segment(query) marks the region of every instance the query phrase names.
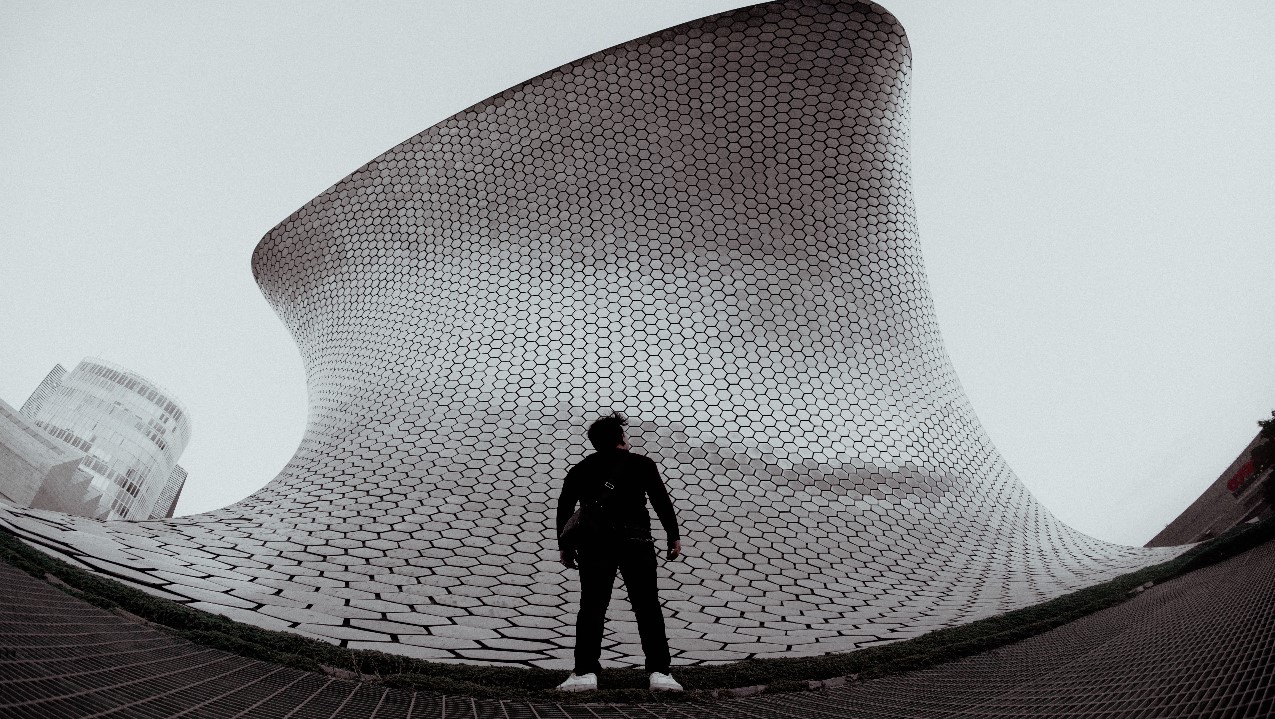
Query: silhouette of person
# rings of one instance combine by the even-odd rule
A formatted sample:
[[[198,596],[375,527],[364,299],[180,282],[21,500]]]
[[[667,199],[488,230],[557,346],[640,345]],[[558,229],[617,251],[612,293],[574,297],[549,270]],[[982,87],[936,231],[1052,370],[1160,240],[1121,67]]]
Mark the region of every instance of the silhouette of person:
[[[617,572],[623,577],[637,622],[652,691],[682,691],[682,687],[670,675],[670,654],[656,582],[656,556],[647,501],[653,506],[667,537],[666,559],[675,561],[681,554],[680,536],[673,505],[653,459],[630,452],[626,431],[627,419],[618,412],[597,419],[587,431],[596,452],[584,458],[566,473],[558,503],[557,518],[561,562],[568,568],[579,568],[581,593],[576,630],[575,664],[573,672],[558,688],[564,691],[596,690],[604,622]],[[562,542],[562,532],[580,504],[579,524],[569,542]]]

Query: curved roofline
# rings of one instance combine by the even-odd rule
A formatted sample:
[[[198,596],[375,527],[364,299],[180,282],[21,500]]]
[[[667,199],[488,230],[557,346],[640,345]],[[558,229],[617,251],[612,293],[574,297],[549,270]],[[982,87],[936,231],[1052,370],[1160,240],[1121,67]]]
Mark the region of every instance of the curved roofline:
[[[162,385],[135,371],[114,362],[94,356],[86,356],[76,365],[75,370],[86,363],[93,363],[127,375],[150,386],[163,396],[167,400],[173,403],[181,412],[185,421],[190,425],[190,412],[186,405],[177,398],[172,392]]]

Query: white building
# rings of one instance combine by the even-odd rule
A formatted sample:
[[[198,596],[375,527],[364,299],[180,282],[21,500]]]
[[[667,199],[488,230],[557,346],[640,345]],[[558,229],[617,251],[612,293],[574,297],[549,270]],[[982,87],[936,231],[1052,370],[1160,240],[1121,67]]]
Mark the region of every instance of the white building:
[[[59,362],[46,376],[28,398],[19,411],[22,416],[30,418],[36,416],[44,404],[61,383],[68,372]]]
[[[92,487],[103,495],[98,509],[106,519],[145,519],[164,515],[169,506],[158,506],[166,501],[171,505],[185,478],[185,471],[175,472],[178,459],[189,441],[191,428],[187,411],[172,395],[154,383],[126,368],[95,358],[86,358],[75,369],[54,381],[57,369],[42,383],[22,410],[39,428],[85,455],[79,467],[92,475]],[[172,478],[178,485],[167,493]]]
[[[177,502],[184,487],[188,474],[184,468],[179,465],[173,468],[169,475],[162,491],[158,496],[150,513],[150,519],[170,518],[174,515]]]
[[[0,501],[16,506],[50,510],[98,518],[101,494],[91,486],[92,476],[80,467],[84,454],[52,438],[5,402],[0,399]]]

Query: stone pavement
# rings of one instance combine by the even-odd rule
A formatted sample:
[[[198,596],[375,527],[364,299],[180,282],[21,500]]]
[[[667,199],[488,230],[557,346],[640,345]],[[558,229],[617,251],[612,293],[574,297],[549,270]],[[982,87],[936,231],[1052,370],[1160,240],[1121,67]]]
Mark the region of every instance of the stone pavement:
[[[1155,587],[1125,603],[1016,644],[934,668],[818,692],[764,695],[716,702],[626,705],[599,705],[487,700],[386,688],[263,663],[195,645],[151,627],[91,606],[5,564],[0,564],[0,717],[345,717],[471,719],[629,718],[723,719],[971,717],[1268,717],[1275,710],[1275,545],[1269,544]]]

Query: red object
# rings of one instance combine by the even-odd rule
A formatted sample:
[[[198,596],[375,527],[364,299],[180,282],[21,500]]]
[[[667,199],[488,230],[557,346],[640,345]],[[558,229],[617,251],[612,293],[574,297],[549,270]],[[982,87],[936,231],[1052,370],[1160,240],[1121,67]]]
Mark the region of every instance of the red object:
[[[1237,493],[1242,489],[1254,472],[1253,462],[1249,461],[1239,468],[1231,479],[1227,483],[1227,490],[1233,493]]]

